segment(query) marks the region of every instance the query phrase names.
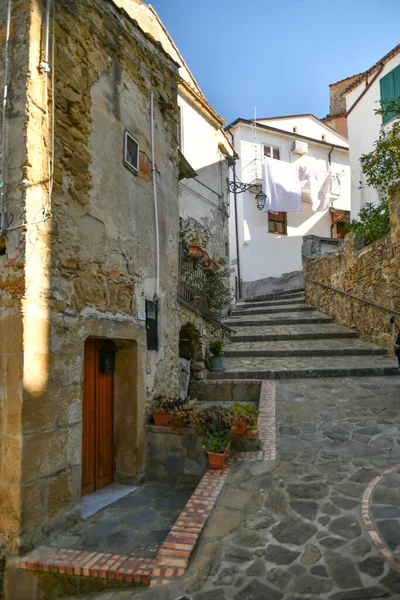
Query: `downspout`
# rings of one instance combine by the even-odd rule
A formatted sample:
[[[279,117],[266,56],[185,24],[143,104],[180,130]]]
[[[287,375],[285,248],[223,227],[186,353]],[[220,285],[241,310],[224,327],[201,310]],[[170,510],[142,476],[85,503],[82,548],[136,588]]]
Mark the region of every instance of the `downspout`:
[[[334,148],[334,146],[332,146],[328,156],[328,164],[331,165],[331,155]]]
[[[155,154],[154,129],[154,94],[152,91],[151,96],[151,146],[152,168],[153,193],[154,207],[155,223],[156,245],[156,297],[159,298],[160,276],[160,255],[159,232],[158,213],[157,192],[156,177]]]
[[[10,34],[11,12],[11,0],[8,0],[7,17],[6,29],[5,50],[4,77],[2,116],[2,136],[1,143],[2,163],[0,197],[0,235],[2,235],[6,229],[5,216],[5,209],[6,193],[5,188],[6,184],[5,177],[7,160],[6,156],[7,136],[7,110],[8,90],[9,68],[9,54]]]
[[[237,263],[238,286],[239,292],[239,300],[241,297],[241,281],[240,262],[239,239],[238,229],[237,206],[237,194],[235,186],[233,191],[234,197],[235,219],[235,233],[236,241]],[[232,169],[233,169],[233,180],[236,184],[236,165],[234,161]],[[231,138],[232,144],[234,147],[234,137],[230,130],[229,132]]]

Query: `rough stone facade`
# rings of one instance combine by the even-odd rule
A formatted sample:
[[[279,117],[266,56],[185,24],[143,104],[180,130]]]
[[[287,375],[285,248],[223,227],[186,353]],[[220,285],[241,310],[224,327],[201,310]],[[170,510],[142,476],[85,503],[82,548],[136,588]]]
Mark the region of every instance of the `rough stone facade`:
[[[108,0],[73,2],[56,1],[54,67],[47,77],[40,65],[43,60],[45,1],[12,0],[10,81],[7,114],[7,143],[6,200],[7,215],[6,252],[0,258],[0,545],[3,555],[23,551],[79,519],[82,463],[82,389],[85,339],[94,338],[112,339],[118,348],[114,381],[115,481],[130,483],[142,479],[146,458],[145,422],[147,401],[160,393],[175,393],[178,380],[179,331],[186,318],[177,300],[179,222],[177,130],[177,95],[178,69],[176,63],[124,13]],[[158,193],[160,246],[159,351],[147,351],[145,323],[142,319],[146,299],[153,299],[156,291],[155,225],[151,165],[150,96],[153,91],[155,102],[155,156]],[[125,129],[140,142],[139,171],[135,175],[123,163],[123,142]],[[3,70],[6,6],[0,6],[1,69]],[[52,108],[54,113],[54,180],[51,188]],[[50,82],[54,74],[54,108]]]
[[[356,330],[366,339],[387,347],[392,353],[393,343],[389,313],[336,292],[307,281],[307,277],[364,299],[374,302],[394,311],[400,312],[400,285],[399,281],[400,265],[400,186],[397,186],[389,202],[391,221],[391,233],[359,251],[354,249],[352,235],[347,236],[344,244],[337,253],[310,258],[303,256],[303,269],[307,301],[322,311],[332,316],[339,322]]]

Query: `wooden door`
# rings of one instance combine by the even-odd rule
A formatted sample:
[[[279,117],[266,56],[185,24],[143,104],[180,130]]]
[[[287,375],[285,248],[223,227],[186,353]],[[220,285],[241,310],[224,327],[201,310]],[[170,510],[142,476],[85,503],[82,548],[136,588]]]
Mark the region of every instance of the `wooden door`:
[[[84,364],[83,405],[82,461],[82,495],[101,489],[113,482],[113,468],[114,464],[113,443],[113,373],[100,373],[99,364],[99,351],[108,344],[105,340],[87,340],[85,345]]]

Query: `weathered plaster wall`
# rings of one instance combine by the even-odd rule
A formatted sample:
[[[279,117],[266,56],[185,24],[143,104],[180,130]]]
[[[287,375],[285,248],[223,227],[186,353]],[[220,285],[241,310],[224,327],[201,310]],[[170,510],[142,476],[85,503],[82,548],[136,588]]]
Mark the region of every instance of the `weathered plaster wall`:
[[[22,183],[19,189],[12,187],[6,203],[15,225],[30,224],[7,234],[7,255],[0,257],[0,382],[1,414],[0,536],[8,551],[27,548],[79,518],[81,478],[82,394],[84,343],[88,337],[113,338],[118,346],[115,390],[116,422],[116,480],[133,481],[141,477],[145,467],[145,401],[159,392],[174,391],[177,385],[179,324],[176,296],[177,284],[179,218],[176,116],[177,68],[167,55],[111,3],[105,0],[99,2],[103,11],[111,11],[127,33],[90,3],[82,4],[83,18],[70,11],[66,2],[56,2],[55,103],[55,156],[53,193],[49,202],[49,160],[51,117],[47,128],[46,76],[38,67],[42,59],[44,2],[13,2],[12,81],[9,106],[10,134],[8,179]],[[155,228],[150,158],[150,92],[155,93],[155,132],[161,260],[159,352],[147,352],[144,322],[138,319],[146,298],[153,298],[155,291]],[[137,177],[123,165],[123,137],[125,128],[140,142],[140,167]],[[173,106],[171,111],[162,112],[163,100]]]
[[[304,276],[379,304],[395,311],[400,312],[400,287],[399,283],[400,261],[400,186],[396,191],[390,201],[391,221],[391,233],[359,251],[354,251],[352,236],[347,236],[345,245],[335,254],[322,256],[315,258],[303,258],[303,268]],[[337,321],[358,331],[364,338],[385,346],[392,352],[393,342],[389,320],[390,314],[317,285],[306,281],[306,296],[308,303],[315,305],[318,309],[334,317]]]

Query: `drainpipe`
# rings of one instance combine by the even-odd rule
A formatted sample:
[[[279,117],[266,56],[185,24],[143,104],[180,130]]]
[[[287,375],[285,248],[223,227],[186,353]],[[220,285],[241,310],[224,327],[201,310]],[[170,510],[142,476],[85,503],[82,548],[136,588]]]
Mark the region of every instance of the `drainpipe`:
[[[331,165],[331,155],[334,148],[334,146],[332,146],[328,156],[328,164]]]
[[[156,247],[156,297],[159,298],[160,276],[160,255],[159,232],[158,213],[157,192],[156,177],[155,154],[154,129],[154,94],[152,91],[151,96],[151,145],[152,167],[153,193],[155,221]]]
[[[10,34],[11,12],[11,0],[8,0],[5,47],[4,79],[3,94],[2,119],[2,136],[1,141],[2,163],[0,197],[0,235],[2,235],[6,228],[5,219],[5,209],[6,193],[5,189],[6,183],[5,179],[7,160],[6,154],[7,138],[7,109],[8,91],[9,69],[9,56]]]
[[[234,197],[235,219],[235,234],[236,240],[237,262],[238,289],[239,291],[239,300],[241,297],[241,282],[240,261],[239,238],[238,229],[237,206],[237,193],[234,187]],[[233,181],[236,182],[236,166],[234,161],[232,169],[233,169]],[[234,137],[230,130],[229,132],[231,138],[232,144],[234,147]]]
[[[41,65],[46,72],[50,72],[49,57],[49,50],[50,28],[50,18],[51,0],[46,0],[46,5],[45,28],[45,42],[44,59]]]

